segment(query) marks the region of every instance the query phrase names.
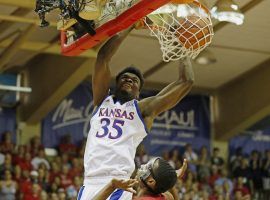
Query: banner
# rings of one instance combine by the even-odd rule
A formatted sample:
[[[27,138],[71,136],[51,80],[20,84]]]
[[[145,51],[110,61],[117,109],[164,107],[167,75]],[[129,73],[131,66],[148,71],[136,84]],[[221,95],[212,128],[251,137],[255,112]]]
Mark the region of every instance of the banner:
[[[270,127],[269,127],[264,130],[261,130],[245,131],[244,134],[234,137],[230,140],[229,147],[230,155],[234,155],[236,151],[237,148],[240,147],[242,148],[242,153],[245,155],[250,155],[250,153],[254,150],[256,150],[262,152],[262,153],[270,149]]]
[[[210,143],[209,106],[209,102],[208,97],[198,96],[188,96],[181,101],[173,110],[164,113],[156,119],[150,134],[147,137],[144,142],[147,152],[151,155],[159,155],[165,150],[169,150],[175,147],[179,148],[183,147],[186,143],[191,143],[195,149],[199,148],[204,145],[209,147]],[[91,116],[91,112],[93,108],[92,97],[90,86],[90,84],[84,83],[79,86],[68,96],[52,111],[49,114],[43,121],[42,136],[42,142],[45,147],[56,147],[60,142],[62,137],[67,134],[70,134],[72,138],[72,143],[79,144],[86,137],[90,127],[89,126]],[[153,92],[147,92],[142,95],[144,97],[155,94]]]
[[[42,142],[45,147],[49,148],[56,147],[61,141],[64,136],[68,134],[71,136],[72,142],[74,144],[79,145],[82,141],[86,139],[87,134],[90,127],[90,123],[91,113],[93,109],[91,89],[89,83],[84,83],[80,85],[57,106],[54,110],[49,113],[42,123]]]
[[[3,133],[8,131],[12,133],[12,142],[15,143],[16,141],[16,111],[15,109],[7,108],[1,108],[0,106],[0,142],[2,139]]]
[[[176,148],[183,152],[184,150],[184,146],[188,143],[192,144],[193,149],[198,150],[203,146],[206,146],[210,150],[210,119],[209,102],[209,98],[205,96],[195,95],[185,97],[178,105],[177,105],[172,109],[163,113],[155,119],[152,129],[149,135],[145,139],[143,143],[148,154],[155,156],[161,155],[165,151],[169,151]]]

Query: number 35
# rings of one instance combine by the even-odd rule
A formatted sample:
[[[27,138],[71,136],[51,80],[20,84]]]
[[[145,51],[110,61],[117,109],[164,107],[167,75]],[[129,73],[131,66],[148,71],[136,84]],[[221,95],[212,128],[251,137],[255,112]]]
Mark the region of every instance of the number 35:
[[[102,138],[108,135],[108,138],[112,139],[116,139],[120,137],[121,137],[123,130],[122,132],[122,128],[123,126],[125,121],[117,119],[114,119],[112,126],[110,126],[111,122],[110,119],[106,118],[102,118],[101,121],[102,126],[101,128],[103,129],[103,133],[102,134],[99,130],[96,134],[96,137],[101,138]],[[108,130],[112,130],[111,127],[116,130],[117,134],[115,135],[114,135]]]

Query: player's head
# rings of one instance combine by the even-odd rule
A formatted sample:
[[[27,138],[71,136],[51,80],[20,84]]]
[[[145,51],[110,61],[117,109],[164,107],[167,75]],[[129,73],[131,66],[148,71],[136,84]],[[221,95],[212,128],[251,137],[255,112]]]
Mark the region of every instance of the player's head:
[[[162,158],[156,158],[151,160],[146,164],[141,166],[137,173],[137,178],[140,182],[140,186],[145,188],[150,192],[154,194],[159,194],[165,192],[174,186],[177,180],[177,176],[175,171],[167,161],[166,161]]]
[[[124,101],[129,101],[133,99],[138,99],[139,97],[140,91],[143,86],[144,82],[143,76],[140,71],[140,70],[133,66],[129,66],[120,72],[119,73],[116,77],[116,87],[115,94],[118,99]]]

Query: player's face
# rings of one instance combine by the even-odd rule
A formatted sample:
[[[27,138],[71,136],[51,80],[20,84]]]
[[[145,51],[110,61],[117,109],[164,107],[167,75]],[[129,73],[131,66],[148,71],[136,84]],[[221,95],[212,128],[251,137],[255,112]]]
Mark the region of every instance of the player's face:
[[[129,73],[124,73],[124,74],[120,76],[119,81],[118,79],[117,87],[119,90],[124,91],[130,94],[135,97],[139,95],[140,81],[140,80],[135,74]]]

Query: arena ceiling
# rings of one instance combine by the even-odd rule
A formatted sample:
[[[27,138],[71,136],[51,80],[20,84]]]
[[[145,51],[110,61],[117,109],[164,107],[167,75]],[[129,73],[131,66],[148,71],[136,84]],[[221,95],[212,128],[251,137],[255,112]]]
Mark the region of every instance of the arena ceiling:
[[[193,92],[212,96],[213,122],[214,131],[218,139],[226,139],[233,135],[250,126],[270,113],[270,94],[269,90],[270,64],[270,0],[236,0],[245,16],[245,21],[242,27],[226,23],[215,23],[214,29],[215,33],[213,43],[208,48],[215,56],[218,62],[207,66],[194,64],[195,78],[195,86]],[[90,78],[93,65],[97,53],[95,49],[91,49],[82,55],[75,58],[60,56],[59,33],[55,28],[56,15],[49,15],[52,26],[42,29],[38,27],[39,20],[34,12],[35,0],[0,0],[0,54],[0,72],[21,72],[29,79],[23,84],[32,87],[33,91],[30,95],[26,96],[20,107],[20,114],[23,121],[34,123],[39,121],[70,92],[82,81]],[[159,89],[177,78],[177,66],[179,62],[163,63],[158,42],[149,36],[149,32],[134,30],[125,41],[111,62],[113,74],[125,66],[133,64],[139,67],[145,74],[147,87]],[[211,7],[216,1],[206,0],[206,4]]]

